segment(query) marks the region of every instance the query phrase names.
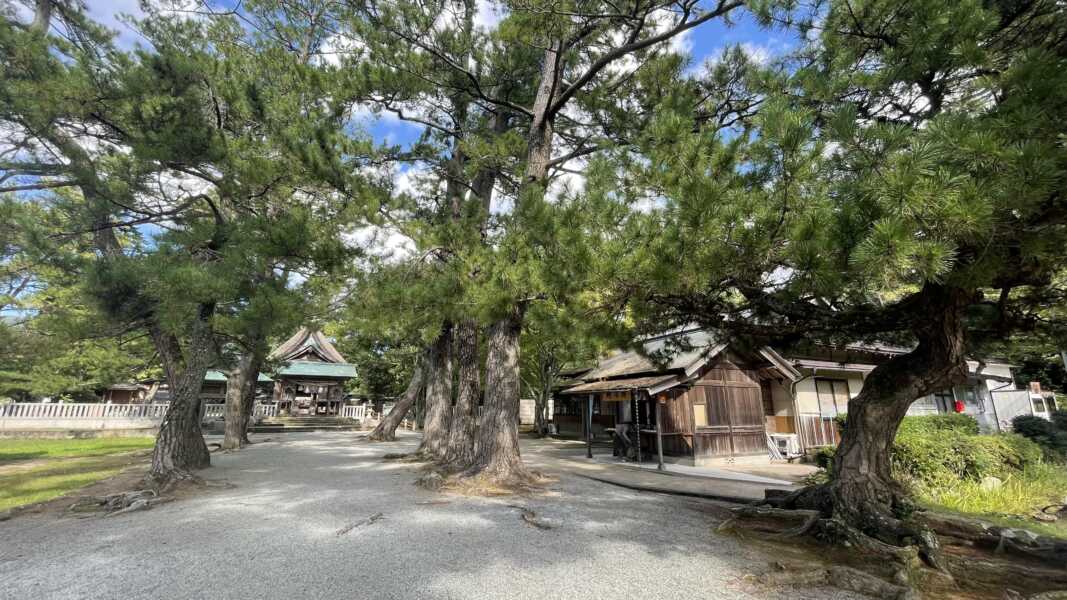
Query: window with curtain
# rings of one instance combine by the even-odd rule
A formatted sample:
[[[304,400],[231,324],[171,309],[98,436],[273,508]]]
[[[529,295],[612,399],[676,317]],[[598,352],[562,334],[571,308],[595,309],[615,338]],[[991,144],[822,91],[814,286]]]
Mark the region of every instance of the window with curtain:
[[[819,403],[820,413],[821,417],[833,417],[839,414],[847,412],[847,406],[849,398],[849,391],[847,381],[842,379],[816,379],[816,389]]]

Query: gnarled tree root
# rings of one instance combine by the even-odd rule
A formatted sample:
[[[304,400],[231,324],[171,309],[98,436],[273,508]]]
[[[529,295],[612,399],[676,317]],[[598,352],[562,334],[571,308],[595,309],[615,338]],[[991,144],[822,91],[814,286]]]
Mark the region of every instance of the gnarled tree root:
[[[767,490],[767,498],[754,504],[758,506],[768,506],[788,513],[802,511],[810,517],[810,511],[817,512],[822,518],[808,524],[803,533],[810,532],[816,537],[830,543],[839,543],[859,548],[872,555],[891,559],[911,570],[915,553],[929,566],[947,574],[937,537],[924,523],[904,521],[878,506],[869,506],[863,511],[842,511],[835,507],[835,500],[829,485],[807,486],[792,493],[784,493],[778,490]],[[907,504],[906,498],[902,496],[894,502],[894,506],[904,508]],[[859,516],[863,526],[856,527],[848,516]]]
[[[453,465],[444,465],[433,463],[426,467],[423,474],[415,481],[416,485],[425,489],[436,491],[444,491],[472,496],[503,496],[540,491],[545,484],[553,480],[538,472],[525,469],[501,473],[493,471],[467,469],[462,470]]]
[[[937,533],[946,537],[964,541],[997,554],[1036,560],[1051,566],[1067,569],[1067,541],[1040,535],[1021,529],[999,526],[976,519],[928,512],[918,514],[915,518]]]
[[[178,469],[171,469],[160,473],[150,472],[145,476],[143,481],[147,488],[160,495],[170,491],[179,485],[186,483],[190,483],[200,485],[204,483],[203,479],[189,471]]]
[[[412,463],[419,463],[432,462],[433,458],[430,454],[423,451],[418,451],[410,453],[387,453],[382,456],[383,460]]]
[[[363,438],[368,442],[395,442],[396,438],[395,433],[388,433],[372,430],[372,432]]]
[[[1024,530],[998,526],[975,519],[924,511],[913,511],[906,520],[882,515],[863,524],[881,526],[883,531],[875,532],[854,526],[851,521],[832,509],[832,499],[825,489],[807,488],[791,493],[771,492],[766,500],[733,509],[734,516],[719,529],[756,531],[773,540],[809,536],[821,542],[845,547],[858,551],[849,555],[875,559],[871,567],[896,585],[956,589],[959,584],[975,589],[1000,589],[1013,583],[1033,591],[1064,588],[1067,584],[1067,541],[1043,536]],[[1009,572],[1021,577],[1006,578]],[[924,563],[934,569],[923,569]]]
[[[760,583],[773,586],[794,585],[812,586],[829,585],[837,588],[861,593],[876,598],[891,600],[918,600],[922,597],[913,589],[907,586],[887,582],[864,571],[850,567],[837,565],[826,568],[814,568],[809,564],[791,566],[779,563],[780,570],[770,572],[757,577]]]
[[[90,512],[98,512],[103,513],[107,516],[114,516],[136,511],[149,509],[155,505],[171,501],[174,498],[162,498],[154,491],[149,489],[99,496],[87,496],[79,498],[68,507],[68,511],[81,513]]]
[[[784,509],[754,504],[731,509],[735,516],[718,527],[720,531],[735,531],[740,530],[755,531],[763,534],[764,539],[783,540],[807,535],[821,542],[852,548],[861,552],[864,557],[876,559],[881,565],[888,568],[887,572],[898,585],[911,586],[917,579],[917,571],[921,566],[918,547],[910,546],[896,546],[888,544],[867,535],[838,519],[824,516],[821,512],[809,509]]]

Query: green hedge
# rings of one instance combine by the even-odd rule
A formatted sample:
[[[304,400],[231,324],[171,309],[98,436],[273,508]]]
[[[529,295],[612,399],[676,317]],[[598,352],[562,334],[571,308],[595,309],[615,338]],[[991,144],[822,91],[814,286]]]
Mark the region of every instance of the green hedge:
[[[940,415],[906,417],[897,433],[891,457],[895,477],[920,493],[957,484],[961,481],[979,481],[988,476],[1005,478],[1043,460],[1042,448],[1022,435],[1012,434],[979,435],[975,418],[961,414]],[[832,448],[818,450],[816,460],[822,466],[828,466],[833,454]]]
[[[1048,458],[1057,461],[1063,461],[1067,456],[1067,414],[1063,411],[1057,411],[1053,413],[1051,421],[1037,416],[1023,415],[1015,417],[1012,422],[1014,431],[1036,443],[1044,449]]]

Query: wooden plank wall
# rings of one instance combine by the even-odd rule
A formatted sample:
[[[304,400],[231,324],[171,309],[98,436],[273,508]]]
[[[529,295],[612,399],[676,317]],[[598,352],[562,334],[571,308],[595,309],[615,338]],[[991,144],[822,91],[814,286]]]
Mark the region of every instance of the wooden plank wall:
[[[710,366],[699,378],[690,392],[699,401],[697,394],[702,394],[707,406],[708,426],[698,429],[694,439],[694,456],[699,457],[718,457],[736,455],[753,455],[766,453],[766,426],[763,403],[763,387],[757,371],[726,357]]]
[[[682,388],[674,388],[664,393],[667,400],[661,410],[661,416],[663,420],[663,448],[664,454],[672,456],[693,456],[693,423],[692,406],[688,396],[688,391]]]

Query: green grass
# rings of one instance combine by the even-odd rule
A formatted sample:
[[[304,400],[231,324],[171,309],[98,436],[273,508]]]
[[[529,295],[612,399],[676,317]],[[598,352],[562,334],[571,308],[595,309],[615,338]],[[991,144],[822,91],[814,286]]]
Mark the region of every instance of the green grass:
[[[48,464],[27,469],[16,469],[6,473],[0,473],[0,511],[29,504],[46,501],[115,475],[122,470],[123,464],[114,457],[99,456],[76,459],[52,460]]]
[[[1067,538],[1067,522],[1043,523],[1028,517],[1046,505],[1063,503],[1067,494],[1067,469],[1063,465],[1045,464],[1035,464],[1005,479],[1003,485],[993,490],[982,490],[978,481],[959,481],[954,486],[928,491],[923,496],[922,501],[933,508],[946,509],[951,512],[977,517],[1007,526],[1024,528],[1048,535]]]
[[[115,438],[65,439],[20,439],[0,440],[0,464],[34,459],[100,456],[153,447],[154,437],[117,437]]]

